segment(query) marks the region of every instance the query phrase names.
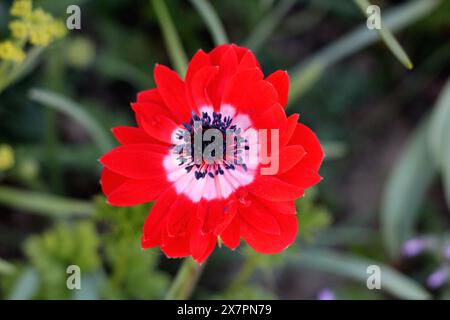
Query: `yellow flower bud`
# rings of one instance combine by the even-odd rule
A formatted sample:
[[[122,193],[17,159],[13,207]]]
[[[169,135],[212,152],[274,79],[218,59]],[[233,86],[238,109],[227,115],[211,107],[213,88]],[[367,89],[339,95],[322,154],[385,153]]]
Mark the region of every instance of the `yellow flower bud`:
[[[60,38],[64,37],[67,33],[67,29],[65,25],[65,24],[60,21],[54,21],[51,27],[51,32],[54,38]]]
[[[4,144],[3,144],[1,145],[0,146],[0,171],[5,171],[13,167],[15,162],[13,149],[8,145]]]
[[[42,46],[44,47],[48,45],[51,41],[51,33],[48,32],[47,28],[43,28],[42,27],[31,30],[30,40],[31,44],[38,46]]]
[[[12,33],[13,37],[17,38],[18,39],[25,39],[28,35],[29,31],[27,30],[29,29],[27,24],[24,22],[20,20],[15,20],[11,22],[10,21],[9,27]]]
[[[10,10],[10,14],[13,16],[21,17],[25,17],[29,15],[32,11],[32,1],[30,0],[15,0]]]
[[[17,62],[21,62],[24,60],[26,56],[22,49],[16,46],[10,41],[5,41],[1,43],[0,44],[0,59],[9,60]]]
[[[31,14],[29,17],[30,22],[37,25],[42,25],[49,24],[53,22],[53,17],[40,8],[37,8],[31,12]]]

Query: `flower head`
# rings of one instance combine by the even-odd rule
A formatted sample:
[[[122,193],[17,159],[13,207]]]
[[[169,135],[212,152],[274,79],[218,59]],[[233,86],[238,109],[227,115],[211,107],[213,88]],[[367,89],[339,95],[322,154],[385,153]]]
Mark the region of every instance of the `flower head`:
[[[436,289],[442,286],[447,280],[449,276],[449,268],[446,266],[444,266],[439,269],[433,272],[427,279],[427,286],[433,289]]]
[[[336,296],[334,292],[330,289],[328,288],[324,288],[318,293],[317,298],[319,300],[336,300]]]
[[[26,16],[30,14],[32,10],[32,1],[30,0],[15,0],[10,10],[10,14],[13,16],[22,17]]]
[[[26,55],[22,49],[14,44],[10,41],[2,41],[4,42],[0,42],[0,59],[2,59],[17,62],[22,62],[25,58]]]
[[[297,224],[295,200],[303,195],[305,190],[322,180],[318,173],[323,157],[323,151],[314,133],[306,126],[298,122],[298,113],[287,117],[284,109],[288,98],[289,78],[285,71],[277,71],[265,78],[255,57],[250,50],[234,45],[221,45],[209,52],[198,51],[191,60],[184,80],[166,66],[156,65],[154,71],[156,88],[140,92],[133,106],[138,127],[115,127],[112,132],[122,145],[105,154],[100,160],[104,167],[101,180],[102,189],[111,205],[128,206],[151,201],[156,201],[143,226],[142,248],[159,246],[168,257],[180,257],[191,256],[200,263],[212,253],[220,237],[222,243],[232,249],[237,248],[242,237],[255,251],[271,254],[285,250],[296,238]]]

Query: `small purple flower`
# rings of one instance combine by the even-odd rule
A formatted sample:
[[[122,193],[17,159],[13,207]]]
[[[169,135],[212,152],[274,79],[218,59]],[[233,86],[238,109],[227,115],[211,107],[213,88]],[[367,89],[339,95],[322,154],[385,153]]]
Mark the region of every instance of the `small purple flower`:
[[[428,277],[427,282],[428,287],[432,289],[436,289],[442,286],[447,280],[449,275],[449,271],[448,267],[444,266],[446,267],[442,267],[434,272]]]
[[[427,246],[427,242],[425,239],[421,238],[414,238],[405,242],[402,247],[402,254],[407,257],[414,257],[418,255],[423,252],[426,248]]]
[[[324,289],[322,289],[318,294],[317,299],[320,300],[336,300],[336,296],[334,292],[330,289],[326,288]]]

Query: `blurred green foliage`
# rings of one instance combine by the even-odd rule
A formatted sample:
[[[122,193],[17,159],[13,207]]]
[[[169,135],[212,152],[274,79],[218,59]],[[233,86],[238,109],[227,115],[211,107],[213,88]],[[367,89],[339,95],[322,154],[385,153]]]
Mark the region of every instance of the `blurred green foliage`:
[[[365,28],[365,18],[353,1],[314,0],[182,1],[142,1],[34,0],[35,5],[63,20],[69,3],[82,6],[82,28],[45,48],[37,47],[26,51],[27,59],[14,65],[14,77],[4,77],[0,90],[0,204],[3,212],[0,219],[0,297],[15,299],[33,298],[54,299],[152,299],[165,297],[180,261],[163,258],[159,250],[140,250],[140,233],[151,204],[127,208],[110,207],[98,193],[99,166],[96,160],[102,151],[111,148],[109,127],[134,123],[129,106],[137,91],[154,86],[151,71],[157,61],[184,70],[185,59],[201,48],[207,51],[228,38],[232,42],[249,45],[254,49],[266,74],[277,69],[289,69],[292,85],[289,112],[300,112],[301,121],[313,127],[322,141],[326,140],[326,160],[322,169],[323,183],[298,201],[299,236],[295,245],[279,255],[260,255],[244,244],[232,252],[225,248],[216,248],[192,297],[236,299],[314,298],[322,287],[332,287],[339,298],[449,298],[448,289],[425,290],[427,275],[448,260],[425,257],[409,260],[402,258],[401,248],[404,241],[423,233],[446,238],[449,226],[450,146],[445,138],[450,129],[448,102],[449,48],[447,44],[450,1],[370,1],[380,5],[388,27],[417,68],[406,72],[380,41],[378,34]],[[379,263],[389,282],[385,290],[368,292],[365,287],[365,266]],[[68,291],[66,267],[73,264],[80,266],[82,274],[82,290]],[[10,38],[9,13],[10,1],[0,1],[0,39]],[[16,23],[15,34],[19,36],[19,28]]]

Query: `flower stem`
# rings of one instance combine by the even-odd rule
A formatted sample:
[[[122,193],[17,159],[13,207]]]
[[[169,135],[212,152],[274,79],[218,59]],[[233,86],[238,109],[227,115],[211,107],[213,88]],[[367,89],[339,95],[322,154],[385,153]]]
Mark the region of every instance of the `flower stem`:
[[[234,280],[229,286],[226,291],[230,294],[237,291],[238,290],[244,286],[248,280],[253,274],[256,268],[257,268],[258,262],[257,255],[252,255],[246,258],[243,264]]]
[[[193,291],[201,274],[204,267],[205,262],[200,265],[190,257],[186,258],[179,269],[165,298],[167,300],[181,300],[188,299]]]
[[[156,16],[160,25],[165,42],[170,56],[175,68],[180,75],[183,76],[186,70],[187,62],[187,58],[176,29],[168,9],[164,0],[151,0]]]

